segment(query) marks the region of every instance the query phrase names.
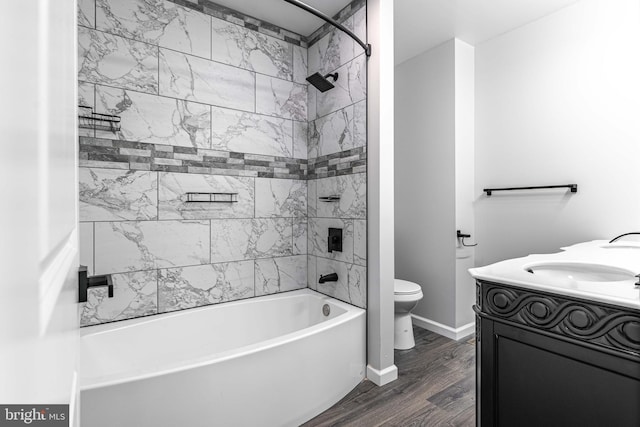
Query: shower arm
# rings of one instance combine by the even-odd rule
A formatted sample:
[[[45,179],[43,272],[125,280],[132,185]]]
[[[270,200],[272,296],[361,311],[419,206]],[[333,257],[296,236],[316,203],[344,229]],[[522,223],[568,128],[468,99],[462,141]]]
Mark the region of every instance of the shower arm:
[[[304,10],[305,10],[323,20],[344,32],[357,42],[364,50],[367,57],[371,56],[371,45],[365,43],[359,38],[351,31],[347,28],[333,19],[316,9],[298,0],[283,0]]]

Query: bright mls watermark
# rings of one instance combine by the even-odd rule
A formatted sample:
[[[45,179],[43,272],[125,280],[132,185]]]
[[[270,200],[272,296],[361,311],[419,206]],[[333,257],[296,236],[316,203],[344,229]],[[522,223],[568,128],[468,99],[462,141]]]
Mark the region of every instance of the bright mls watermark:
[[[47,427],[51,426],[56,427],[69,426],[69,405],[0,405],[0,427],[9,426],[36,426]]]

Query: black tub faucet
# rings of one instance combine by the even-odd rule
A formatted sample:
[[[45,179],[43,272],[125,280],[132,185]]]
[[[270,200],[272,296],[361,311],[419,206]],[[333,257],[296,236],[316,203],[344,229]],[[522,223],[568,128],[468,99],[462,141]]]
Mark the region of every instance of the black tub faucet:
[[[332,282],[338,281],[338,277],[337,273],[329,273],[331,274],[324,275],[320,275],[319,283]]]

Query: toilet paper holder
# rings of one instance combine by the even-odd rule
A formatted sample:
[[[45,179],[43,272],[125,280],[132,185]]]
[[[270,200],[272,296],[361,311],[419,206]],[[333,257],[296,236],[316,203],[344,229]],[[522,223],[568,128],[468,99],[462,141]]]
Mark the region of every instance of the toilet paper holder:
[[[464,240],[464,239],[472,237],[470,236],[472,235],[462,233],[461,230],[457,230],[457,238],[459,239],[461,246],[466,247],[473,247],[478,245],[477,243],[473,244],[466,244]]]

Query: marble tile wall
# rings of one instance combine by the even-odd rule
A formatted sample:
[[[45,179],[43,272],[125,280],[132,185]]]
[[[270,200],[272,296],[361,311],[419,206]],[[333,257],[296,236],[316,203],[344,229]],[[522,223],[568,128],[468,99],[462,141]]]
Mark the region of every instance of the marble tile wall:
[[[209,36],[210,17],[170,2],[160,1],[130,0],[124,1],[96,0],[96,29],[127,38],[205,58],[210,56],[212,40]]]
[[[319,71],[323,74],[337,72],[339,76],[334,88],[323,93],[318,92],[314,94],[313,99],[309,98],[308,110],[315,112],[308,117],[310,122],[350,106],[366,99],[366,58],[362,47],[345,34],[337,29],[332,29],[325,34],[316,41],[310,43],[308,50],[308,69],[309,75]],[[361,40],[366,41],[366,7],[351,9],[355,2],[349,6],[349,14],[341,22],[355,33]],[[360,114],[367,111],[363,102],[358,115],[361,127],[363,123],[366,130],[366,114]],[[366,133],[361,134],[366,137]]]
[[[211,262],[222,262],[252,259],[291,256],[293,252],[293,220],[288,218],[267,219],[263,218],[257,219],[240,219],[211,221]]]
[[[81,325],[86,326],[154,314],[158,312],[157,270],[148,270],[129,273],[112,274],[112,281],[114,288],[113,298],[108,298],[107,290],[103,288],[91,289],[88,295],[87,302],[83,304],[81,311]]]
[[[366,267],[337,261],[320,257],[310,257],[309,263],[313,263],[315,258],[315,265],[308,269],[316,271],[316,276],[325,275],[336,272],[338,275],[338,281],[334,282],[327,282],[320,284],[315,280],[313,284],[309,284],[310,288],[338,299],[360,307],[366,308],[367,300],[367,292]]]
[[[294,157],[293,142],[293,128],[291,121],[277,117],[273,117],[241,111],[212,107],[211,115],[212,119],[212,136],[211,147],[216,150],[240,152],[251,152],[253,146],[258,145],[262,148],[260,154],[287,157]]]
[[[318,93],[316,97],[316,119],[322,117],[346,107],[354,103],[364,100],[366,97],[366,56],[363,54],[353,60],[343,65],[335,70],[340,76],[333,89],[323,93]]]
[[[173,2],[204,13],[217,18],[252,30],[260,33],[265,34],[301,47],[306,48],[307,46],[306,38],[298,34],[277,26],[268,22],[252,17],[216,3],[210,0],[169,0]],[[362,0],[356,0],[361,2]]]
[[[255,183],[253,178],[212,175],[188,174],[160,172],[158,178],[159,185],[158,190],[158,219],[165,220],[210,219],[233,218],[254,218],[255,209],[255,197],[254,193]],[[231,203],[190,203],[185,196],[187,192],[204,192],[237,193],[237,202]]]
[[[306,287],[307,263],[305,254],[297,256],[257,260],[255,264],[256,296],[257,296],[298,289]]]
[[[363,53],[362,47],[345,33],[333,27],[327,33],[316,41],[309,45],[308,52],[308,59],[309,73],[311,74],[319,71],[323,74],[334,71],[351,60]],[[352,31],[362,40],[366,41],[366,9],[363,6],[351,15],[344,18],[341,22],[344,26]]]
[[[158,66],[158,48],[154,46],[80,26],[78,26],[78,52],[79,56],[78,75],[80,82],[97,83],[138,91],[144,93],[157,94],[159,85]]]
[[[358,47],[337,33],[325,30],[308,49],[305,38],[206,0],[78,0],[79,104],[122,117],[121,129],[116,133],[87,129],[80,129],[80,258],[92,274],[112,274],[115,298],[107,298],[104,289],[90,289],[88,302],[81,306],[81,322],[84,326],[310,287],[361,307],[366,307],[366,61]],[[318,70],[338,71],[341,76],[333,91],[321,95],[305,81],[306,76]],[[186,192],[236,192],[238,202],[217,204],[187,202]],[[344,228],[344,252],[331,254],[326,253],[326,229],[331,226]],[[364,11],[360,0],[341,19],[358,34],[364,32]],[[318,287],[317,275],[337,270],[341,280]],[[317,197],[341,193],[341,202],[320,206]]]
[[[308,132],[308,158],[315,158],[335,153],[345,152],[354,148],[366,146],[366,101],[363,100],[319,118],[310,122]]]
[[[204,148],[211,148],[211,107],[202,104],[179,99],[175,99],[132,91],[126,89],[95,85],[95,107],[97,111],[102,111],[121,116],[121,130],[115,134],[108,132],[98,132],[98,136],[104,136],[110,138],[116,137],[120,140],[135,141],[152,141],[158,144],[187,147]]]
[[[157,208],[158,204],[158,182],[156,173],[141,171],[122,171],[106,169],[79,168],[79,207],[81,219],[90,218],[95,221],[148,220],[153,220],[158,218]]]
[[[210,245],[208,234],[210,226],[209,221],[125,221],[121,222],[95,222],[94,227],[94,242],[96,243],[94,253],[94,266],[95,274],[111,274],[129,271],[138,271],[188,265],[199,265],[208,263],[210,259],[209,251]]]
[[[300,133],[307,128],[307,50],[294,35],[248,21],[240,21],[226,10],[213,16],[167,0],[80,0],[78,6],[79,102],[97,112],[121,116],[122,129],[114,134],[83,132],[82,136],[92,136],[130,141],[294,158],[307,159],[306,134]],[[207,3],[204,7],[211,9],[214,3]]]
[[[293,45],[284,41],[220,19],[212,19],[212,39],[214,45],[225,47],[221,49],[216,49],[212,54],[211,59],[231,65],[287,80],[292,80],[293,72]]]
[[[316,179],[307,181],[308,187],[308,213],[307,242],[309,287],[349,303],[366,308],[366,267],[367,249],[366,173],[353,174]],[[342,252],[328,252],[328,228],[341,228],[343,233]],[[335,283],[318,284],[318,276],[338,272],[339,281]],[[341,198],[336,201],[326,202],[319,198],[337,195]]]
[[[367,0],[353,0],[335,15],[333,17],[334,20],[343,23],[352,15],[366,6]],[[333,26],[327,23],[325,23],[306,38],[307,45],[310,46],[314,44],[327,34],[334,30]],[[365,40],[360,33],[356,33],[363,41]],[[364,24],[366,32],[366,21]]]
[[[309,86],[307,112],[308,116],[307,187],[307,221],[308,287],[366,309],[367,287],[366,260],[367,256],[366,155],[366,58],[361,47],[343,33],[335,29],[323,28],[311,35],[308,50],[308,72],[332,73],[337,72],[339,76],[334,88],[322,93]],[[362,40],[366,40],[366,9],[362,1],[352,3],[338,15],[339,21],[356,33]],[[328,252],[328,228],[341,228],[343,233],[343,252]],[[338,282],[318,283],[319,276],[334,272],[338,274]],[[329,196],[340,197],[333,201],[324,201],[320,199]]]
[[[83,326],[303,288],[307,286],[307,180],[297,180],[96,168],[80,167],[80,261],[89,267],[90,275],[111,274],[114,279],[114,298],[107,298],[102,289],[89,290],[89,301],[81,306],[81,320]],[[191,203],[186,200],[185,192],[236,192],[237,203]]]
[[[160,270],[158,278],[158,312],[166,312],[252,297],[256,295],[254,279],[254,261],[244,261],[175,268]]]

